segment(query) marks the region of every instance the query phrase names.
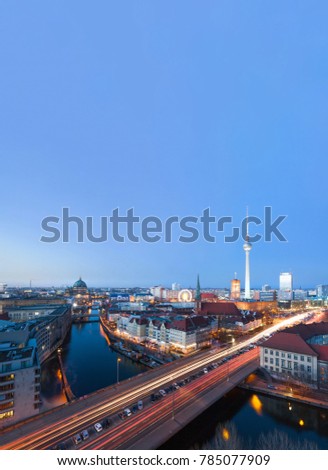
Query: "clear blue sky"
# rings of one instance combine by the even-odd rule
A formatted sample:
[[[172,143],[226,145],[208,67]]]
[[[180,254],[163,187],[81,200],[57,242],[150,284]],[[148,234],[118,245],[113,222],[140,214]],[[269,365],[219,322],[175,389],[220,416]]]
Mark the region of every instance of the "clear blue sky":
[[[109,215],[116,206],[123,211],[131,207],[142,216],[199,215],[203,208],[210,207],[215,216],[231,215],[239,221],[249,204],[251,214],[261,216],[265,205],[272,205],[274,214],[288,214],[283,226],[288,242],[257,243],[251,254],[251,285],[256,286],[266,283],[277,285],[280,271],[292,269],[296,287],[328,282],[327,228],[328,58],[328,1],[192,1],[80,1],[0,1],[0,195],[0,280],[13,284],[68,284],[82,276],[89,285],[151,285],[178,282],[186,286],[194,286],[199,271],[203,286],[227,286],[235,271],[244,279],[244,255],[241,242],[226,246],[220,237],[215,245],[199,241],[190,245],[157,243],[51,244],[41,243],[41,219],[49,215],[60,215],[63,206],[79,217]]]

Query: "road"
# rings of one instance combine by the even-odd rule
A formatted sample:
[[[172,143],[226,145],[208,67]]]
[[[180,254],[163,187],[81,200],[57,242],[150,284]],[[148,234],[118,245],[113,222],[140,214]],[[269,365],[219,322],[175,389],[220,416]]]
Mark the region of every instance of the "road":
[[[90,395],[84,399],[79,399],[71,403],[6,429],[0,433],[0,449],[46,449],[66,440],[86,428],[91,427],[94,423],[114,414],[133,403],[141,399],[146,399],[152,393],[184,377],[188,377],[211,363],[218,361],[259,340],[265,335],[270,334],[281,328],[302,320],[309,314],[307,312],[285,320],[278,324],[273,326],[251,338],[237,344],[226,350],[210,350],[189,358],[183,359],[137,376],[123,382],[116,386],[111,386]],[[208,380],[206,375],[206,381],[211,379],[212,370]],[[186,397],[183,389],[181,396]],[[160,404],[164,406],[165,400]],[[135,417],[130,422],[134,422]]]
[[[219,385],[224,385],[227,381],[227,363],[175,391],[171,392],[172,396],[168,395],[156,403],[141,412],[125,420],[128,421],[98,436],[91,442],[86,442],[80,447],[83,449],[125,449],[134,448],[135,444],[139,443],[137,449],[154,449],[167,440],[168,432],[163,433],[159,428],[167,426],[170,430],[172,421],[176,420],[175,432],[190,422],[193,416],[186,415],[182,412],[191,402],[195,408],[195,403],[197,398],[201,398],[205,398],[208,391],[214,388],[217,389]],[[258,348],[255,349],[229,361],[229,380],[233,381],[236,372],[240,372],[247,365],[253,364],[253,369],[258,366]],[[206,401],[203,399],[201,410],[205,409]],[[216,400],[220,398],[220,394],[216,394]],[[196,409],[195,417],[200,411]],[[225,393],[224,387],[221,395]]]

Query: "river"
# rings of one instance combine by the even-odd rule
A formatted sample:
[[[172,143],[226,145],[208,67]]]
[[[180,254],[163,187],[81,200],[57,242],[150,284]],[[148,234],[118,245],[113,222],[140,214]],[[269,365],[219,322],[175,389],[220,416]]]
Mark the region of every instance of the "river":
[[[218,445],[222,448],[232,446],[251,449],[263,446],[263,438],[267,442],[274,439],[272,432],[276,429],[286,439],[301,446],[307,445],[311,448],[328,449],[328,411],[292,403],[287,401],[253,394],[239,389],[235,389],[202,414],[162,447],[168,449],[212,448]],[[62,357],[67,377],[74,395],[79,397],[115,383],[117,379],[117,360],[120,356],[119,371],[119,381],[123,380],[148,370],[145,366],[136,363],[112,350],[99,322],[74,324],[62,347]],[[43,404],[43,410],[67,402],[62,390],[58,360],[55,356],[47,361],[42,368],[41,384]]]
[[[99,322],[93,321],[86,323],[82,323],[73,324],[71,330],[66,339],[62,347],[62,358],[67,378],[70,384],[72,391],[76,397],[80,397],[117,382],[117,359],[120,358],[119,367],[119,382],[148,370],[148,368],[135,362],[111,349],[109,341],[103,330]],[[59,368],[59,364],[56,356],[52,356],[42,367],[41,386],[43,405],[45,409],[67,402],[65,396],[62,390],[61,375]]]

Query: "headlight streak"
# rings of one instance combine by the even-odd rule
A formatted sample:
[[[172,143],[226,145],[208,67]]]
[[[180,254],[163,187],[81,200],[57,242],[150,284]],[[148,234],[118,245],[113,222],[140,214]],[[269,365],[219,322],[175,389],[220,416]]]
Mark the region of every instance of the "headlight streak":
[[[7,445],[0,447],[0,449],[44,449],[62,441],[75,434],[83,429],[92,425],[98,420],[102,419],[114,413],[127,406],[131,403],[148,395],[157,389],[173,382],[180,378],[185,377],[208,365],[234,353],[241,349],[282,328],[302,320],[310,312],[307,312],[285,320],[257,334],[253,337],[224,350],[217,352],[210,351],[201,357],[187,358],[183,364],[179,363],[174,363],[159,369],[149,372],[157,375],[160,371],[162,376],[154,378],[150,378],[142,385],[138,384],[133,388],[127,391],[122,391],[114,398],[104,397],[99,403],[93,404],[84,410],[83,405],[87,406],[86,402],[81,401],[81,409],[74,415],[55,421],[48,425],[13,441]],[[23,428],[24,424],[22,424],[21,432],[24,432]],[[127,382],[123,382],[123,389]]]

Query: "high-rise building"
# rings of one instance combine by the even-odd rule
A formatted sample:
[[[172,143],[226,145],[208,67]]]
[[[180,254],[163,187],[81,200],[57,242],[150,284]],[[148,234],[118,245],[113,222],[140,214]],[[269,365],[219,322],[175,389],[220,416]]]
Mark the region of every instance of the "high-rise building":
[[[250,285],[250,263],[249,258],[250,252],[252,248],[252,244],[249,242],[248,225],[248,211],[247,209],[246,228],[246,240],[243,246],[243,248],[245,252],[245,292],[244,296],[246,300],[250,300],[251,298]]]
[[[155,300],[157,300],[162,301],[164,297],[164,289],[161,285],[159,286],[155,286],[150,288],[150,291],[153,296],[154,296]]]
[[[172,291],[177,291],[181,290],[181,287],[179,283],[172,283]]]
[[[232,281],[231,279],[230,299],[233,300],[240,300],[240,291],[241,293],[240,284],[240,280],[235,277]]]
[[[0,412],[0,429],[11,424],[39,413],[40,403],[40,367],[37,354],[36,339],[32,339],[23,347],[9,343],[0,343],[0,395],[1,399]]]
[[[282,272],[281,274],[280,272],[279,283],[279,300],[284,300],[288,301],[289,300],[293,300],[293,290],[292,273],[290,272]]]
[[[323,298],[327,298],[328,296],[328,285],[324,285],[320,284],[322,285],[317,285],[316,288],[317,297]]]

